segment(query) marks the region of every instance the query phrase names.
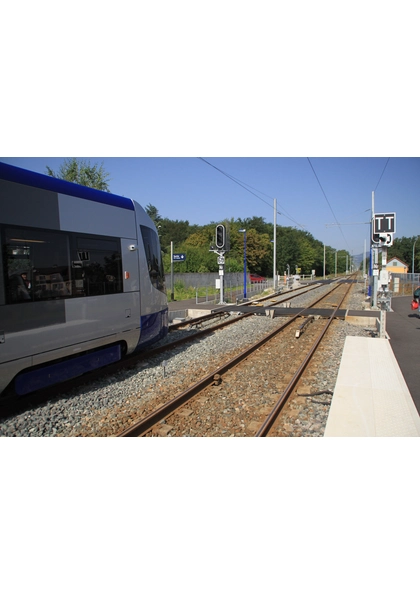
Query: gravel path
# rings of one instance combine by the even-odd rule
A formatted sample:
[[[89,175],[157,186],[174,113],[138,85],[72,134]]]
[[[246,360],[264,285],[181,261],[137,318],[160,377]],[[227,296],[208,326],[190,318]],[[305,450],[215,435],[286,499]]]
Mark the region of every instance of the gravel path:
[[[156,399],[172,397],[194,382],[198,376],[209,372],[247,345],[256,341],[284,321],[282,317],[272,319],[265,316],[252,316],[213,334],[209,334],[197,343],[176,348],[168,354],[157,355],[147,361],[142,361],[134,368],[121,372],[115,376],[104,379],[47,402],[35,408],[0,421],[0,436],[107,436],[114,435],[123,430],[141,414],[145,414],[156,407]],[[346,335],[370,336],[366,329],[338,320],[330,331],[330,339],[322,361],[317,363],[318,367],[308,388],[311,392],[328,390],[333,391]],[[331,397],[323,396],[309,398],[302,396],[305,401],[317,407],[311,418],[311,412],[292,412],[282,431],[282,435],[322,435],[328,413],[328,405],[316,402],[328,402]],[[348,309],[363,309],[363,283],[353,285]],[[303,295],[292,302],[299,307],[307,304],[314,299],[314,293],[325,293],[331,287],[321,287],[309,295]],[[162,344],[186,334],[184,329],[170,333]]]

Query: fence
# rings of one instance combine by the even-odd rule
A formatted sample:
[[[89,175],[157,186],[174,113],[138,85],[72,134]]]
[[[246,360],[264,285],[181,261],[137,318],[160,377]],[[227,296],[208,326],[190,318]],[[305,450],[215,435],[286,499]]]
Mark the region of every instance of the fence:
[[[411,295],[416,287],[420,285],[420,273],[410,273],[408,274],[392,273],[392,276],[390,286],[390,290],[393,292],[394,296],[402,296]]]
[[[197,288],[202,287],[207,287],[215,289],[215,282],[219,277],[219,273],[174,273],[174,283],[181,282],[186,288],[191,287]],[[243,285],[243,273],[228,273],[225,274],[225,282],[230,282],[238,286],[242,283]],[[166,274],[165,277],[166,287],[172,289],[171,284],[171,274]]]
[[[224,302],[229,303],[235,303],[236,301],[244,298],[244,291],[243,286],[240,288],[234,284],[225,282],[224,285],[223,294]],[[250,297],[260,294],[267,289],[272,288],[273,284],[272,281],[266,280],[268,281],[255,283],[248,282],[246,292],[247,299]],[[196,303],[218,303],[220,300],[220,291],[214,292],[214,289],[206,287],[206,295],[199,297],[197,290],[196,295]]]
[[[174,286],[177,282],[181,282],[186,288],[193,287],[196,291],[196,303],[218,303],[220,300],[220,292],[216,288],[216,280],[220,278],[219,273],[176,273],[174,276]],[[244,277],[243,273],[225,273],[224,278],[223,291],[224,301],[230,303],[235,303],[237,298],[243,298],[244,293],[243,286]],[[247,298],[253,296],[273,287],[273,282],[271,278],[263,282],[251,283],[247,274]],[[166,287],[172,289],[171,284],[171,274],[165,276]],[[199,289],[201,289],[200,293],[205,292],[204,296],[198,296]]]

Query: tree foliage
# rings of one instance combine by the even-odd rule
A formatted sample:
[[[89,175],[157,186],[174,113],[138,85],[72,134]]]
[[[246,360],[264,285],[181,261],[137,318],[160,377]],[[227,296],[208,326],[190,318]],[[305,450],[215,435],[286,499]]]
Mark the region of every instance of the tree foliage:
[[[412,273],[413,267],[413,251],[414,253],[414,272],[420,272],[420,236],[415,236],[413,237],[405,237],[394,239],[393,245],[388,248],[388,260],[395,257],[401,260],[408,265],[408,271]]]
[[[158,225],[162,219],[162,218],[159,214],[158,210],[156,207],[149,203],[150,204],[146,205],[145,210],[147,214],[152,220],[155,224],[157,227]]]
[[[246,229],[246,259],[248,271],[265,276],[273,276],[273,223],[267,223],[261,216],[244,219],[234,219],[215,222],[202,226],[192,225],[187,221],[172,220],[161,217],[156,207],[150,204],[145,209],[156,224],[164,257],[164,268],[167,273],[171,271],[170,250],[173,241],[174,253],[186,253],[186,261],[173,263],[174,272],[217,272],[219,268],[217,261],[217,254],[212,251],[215,241],[216,225],[222,223],[226,228],[229,245],[225,255],[225,271],[230,272],[242,272],[244,264],[244,233],[239,229]],[[298,267],[303,274],[310,274],[315,269],[317,277],[323,275],[324,261],[324,246],[309,233],[292,228],[277,226],[276,257],[277,271],[280,275],[289,270],[293,275]],[[333,274],[335,270],[335,250],[326,245],[325,256],[326,260],[325,267],[326,274]],[[341,250],[337,255],[337,273],[346,271],[346,263],[350,263],[350,254]]]
[[[105,170],[103,164],[99,165],[97,164],[91,165],[90,161],[80,160],[74,158],[64,159],[57,173],[47,166],[47,174],[51,176],[81,185],[108,192],[110,191],[108,185],[109,179],[109,175]]]

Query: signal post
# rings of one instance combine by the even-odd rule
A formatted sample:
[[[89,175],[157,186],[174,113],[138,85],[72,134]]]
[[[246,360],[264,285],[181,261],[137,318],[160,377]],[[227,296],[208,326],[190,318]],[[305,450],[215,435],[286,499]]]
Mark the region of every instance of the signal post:
[[[216,288],[220,289],[220,304],[224,304],[224,279],[225,253],[227,249],[226,229],[224,225],[220,224],[216,226],[216,245],[210,247],[212,248],[208,251],[212,251],[218,255],[217,261],[219,266],[219,287],[217,285],[217,280],[216,283]]]
[[[385,331],[385,312],[391,310],[391,293],[389,290],[389,277],[386,269],[387,259],[387,248],[393,245],[393,241],[396,225],[396,213],[387,213],[383,214],[374,214],[372,220],[372,235],[371,240],[373,264],[372,268],[373,280],[373,298],[372,305],[376,308],[379,302],[381,313],[381,336],[384,337]],[[381,252],[381,271],[379,268],[379,249]]]

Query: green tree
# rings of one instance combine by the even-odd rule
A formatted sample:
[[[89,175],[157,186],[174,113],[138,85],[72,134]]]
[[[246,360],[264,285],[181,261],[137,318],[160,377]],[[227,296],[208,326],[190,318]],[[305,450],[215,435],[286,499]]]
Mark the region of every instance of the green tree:
[[[408,265],[409,271],[411,274],[413,265],[413,248],[416,241],[414,252],[414,270],[418,272],[420,267],[420,236],[407,237],[403,237],[394,239],[392,246],[388,248],[387,254],[388,260],[394,257],[398,258]]]
[[[180,246],[191,234],[196,232],[199,227],[195,225],[191,226],[188,221],[171,220],[167,218],[161,218],[159,224],[160,225],[159,232],[161,248],[164,252],[168,252],[170,249],[171,240],[173,243],[174,247],[177,252],[180,251]]]
[[[290,227],[281,227],[278,232],[277,243],[277,267],[280,273],[287,271],[289,267],[291,273],[294,273],[296,266],[299,266],[300,255],[299,252],[299,231]]]
[[[61,179],[81,185],[108,192],[110,191],[108,186],[109,174],[105,170],[103,164],[99,165],[97,164],[91,165],[90,161],[80,160],[74,158],[64,159],[57,173],[47,166],[47,174],[53,177]]]
[[[245,219],[234,219],[212,222],[204,226],[190,225],[188,221],[174,221],[166,218],[160,219],[159,233],[163,252],[165,253],[164,264],[167,273],[170,269],[170,241],[174,242],[175,251],[188,254],[186,262],[174,263],[174,272],[218,272],[217,255],[209,249],[215,244],[215,233],[217,224],[225,224],[228,241],[225,257],[225,268],[227,272],[243,271],[244,235],[238,230],[246,228],[247,271],[271,277],[273,270],[273,223],[265,222],[262,217],[253,217]],[[317,276],[322,276],[324,268],[324,244],[307,232],[294,228],[277,226],[276,259],[276,267],[280,275],[289,267],[292,275],[297,267],[302,268],[302,274],[310,274],[314,269]],[[325,266],[326,274],[333,274],[335,269],[335,249],[325,245]],[[338,253],[338,272],[345,271],[346,257],[350,263],[350,254],[341,249]]]
[[[298,266],[301,270],[302,274],[310,274],[315,262],[316,254],[314,243],[310,241],[309,237],[302,234],[299,237],[299,259],[297,263]]]
[[[162,217],[160,216],[157,208],[153,205],[149,203],[150,204],[146,205],[145,210],[146,214],[150,217],[157,227],[162,220]]]
[[[190,234],[186,240],[185,243],[191,246],[203,247],[209,249],[210,244],[213,242],[214,230],[213,226],[207,225],[196,229],[198,230]]]

